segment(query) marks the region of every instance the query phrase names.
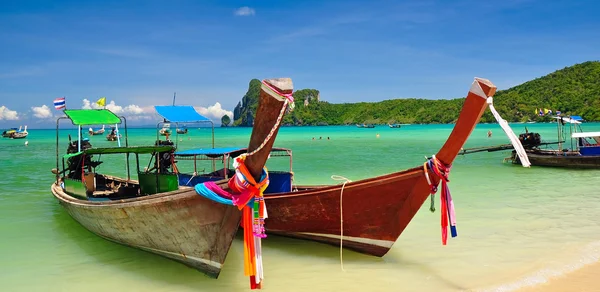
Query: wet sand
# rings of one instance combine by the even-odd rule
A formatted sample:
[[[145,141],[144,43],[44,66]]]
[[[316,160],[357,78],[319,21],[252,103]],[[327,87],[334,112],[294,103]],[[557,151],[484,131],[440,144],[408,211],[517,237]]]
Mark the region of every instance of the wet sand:
[[[584,292],[600,291],[600,263],[594,263],[586,266],[573,272],[557,278],[552,278],[546,283],[518,290],[520,292],[579,292],[586,291]]]

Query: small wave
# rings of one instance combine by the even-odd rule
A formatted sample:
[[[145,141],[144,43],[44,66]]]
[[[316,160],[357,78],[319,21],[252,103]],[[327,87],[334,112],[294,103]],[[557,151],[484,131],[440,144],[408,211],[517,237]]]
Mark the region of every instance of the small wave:
[[[551,279],[565,275],[580,269],[587,265],[595,263],[600,261],[600,241],[595,241],[585,246],[581,251],[575,260],[559,267],[541,269],[530,275],[523,277],[516,281],[500,285],[493,288],[477,290],[483,292],[504,292],[515,291],[522,288],[534,286],[546,283]]]

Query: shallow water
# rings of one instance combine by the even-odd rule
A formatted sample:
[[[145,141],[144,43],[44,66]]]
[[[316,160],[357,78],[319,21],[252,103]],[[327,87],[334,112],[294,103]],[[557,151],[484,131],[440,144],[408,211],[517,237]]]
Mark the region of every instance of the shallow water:
[[[439,212],[431,214],[426,203],[388,254],[381,259],[344,250],[342,271],[338,247],[273,236],[263,240],[265,275],[264,291],[457,291],[465,290],[508,291],[540,282],[596,261],[600,255],[600,226],[596,215],[600,207],[599,170],[571,170],[534,167],[530,169],[502,163],[509,151],[459,156],[453,166],[449,185],[457,208],[458,238],[449,238],[447,247],[440,244]],[[196,271],[168,259],[104,240],[87,231],[71,218],[52,196],[49,189],[53,176],[50,171],[55,165],[55,130],[30,130],[27,147],[22,140],[0,139],[0,186],[0,281],[4,291],[105,291],[112,288],[121,291],[248,291],[248,279],[243,276],[242,241],[240,237],[235,240],[218,280],[211,279]],[[410,125],[397,129],[383,127],[360,129],[352,126],[310,127],[283,127],[274,146],[293,148],[293,167],[297,184],[336,184],[329,176],[336,174],[355,180],[421,165],[426,155],[434,154],[450,133],[453,125]],[[509,143],[499,127],[494,124],[480,124],[464,147]],[[246,146],[251,128],[216,128],[216,146]],[[190,129],[190,133],[179,142],[180,149],[210,146],[210,129]],[[512,124],[517,134],[526,126],[548,140],[555,140],[555,124]],[[130,129],[130,145],[151,144],[156,137],[155,129]],[[124,176],[125,168],[120,164],[111,164],[105,159],[102,171]],[[286,159],[271,158],[268,164],[270,169],[286,169]],[[91,137],[93,146],[114,145],[100,137]],[[67,130],[61,132],[60,153],[65,152]],[[593,131],[600,128],[600,124],[585,124],[586,130]],[[494,133],[492,138],[486,138],[489,128]]]

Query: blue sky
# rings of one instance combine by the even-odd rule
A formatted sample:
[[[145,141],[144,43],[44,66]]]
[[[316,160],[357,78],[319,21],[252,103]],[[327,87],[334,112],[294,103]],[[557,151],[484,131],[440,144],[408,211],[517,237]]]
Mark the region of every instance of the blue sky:
[[[52,99],[66,95],[68,108],[80,108],[104,95],[113,109],[132,117],[133,122],[154,124],[151,105],[169,104],[176,90],[178,103],[196,106],[209,116],[212,111],[215,117],[234,108],[246,91],[251,78],[292,77],[296,89],[315,88],[321,90],[321,99],[335,103],[380,100],[409,97],[432,98],[464,97],[474,76],[488,78],[502,90],[571,65],[600,58],[600,4],[595,1],[545,1],[523,0],[485,1],[218,1],[112,1],[24,1],[0,1],[0,126],[28,125],[39,128],[60,113],[52,108]]]

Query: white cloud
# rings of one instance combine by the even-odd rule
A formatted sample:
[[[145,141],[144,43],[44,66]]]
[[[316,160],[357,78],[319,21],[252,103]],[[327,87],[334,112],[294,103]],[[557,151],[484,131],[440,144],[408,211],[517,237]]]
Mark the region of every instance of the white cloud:
[[[219,123],[220,123],[221,118],[225,115],[229,116],[232,121],[233,119],[233,113],[234,112],[223,109],[220,103],[216,102],[214,105],[207,107],[209,108],[203,107],[195,107],[196,110],[202,115],[210,119]]]
[[[33,112],[33,116],[38,118],[43,119],[51,118],[54,116],[53,115],[50,108],[46,105],[41,105],[43,106],[35,107],[31,107],[31,109]]]
[[[241,7],[235,10],[234,13],[237,16],[250,16],[255,15],[255,10],[252,8],[245,6],[243,7]]]
[[[116,104],[114,100],[111,100],[107,105],[106,103],[106,108],[116,114],[131,115],[140,115],[145,114],[150,112],[137,105],[133,104],[128,105],[124,107]],[[95,102],[91,102],[89,99],[84,99],[83,102],[82,109],[99,109],[104,108]]]
[[[16,111],[8,109],[6,106],[0,106],[0,120],[17,120],[19,119],[18,114]]]

